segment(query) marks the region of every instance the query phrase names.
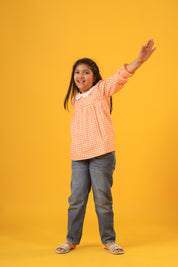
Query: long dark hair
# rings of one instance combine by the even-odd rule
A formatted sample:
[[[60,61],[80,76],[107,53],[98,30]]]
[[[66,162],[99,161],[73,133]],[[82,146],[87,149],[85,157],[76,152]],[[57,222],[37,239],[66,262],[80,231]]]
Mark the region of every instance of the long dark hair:
[[[71,93],[71,99],[72,101],[72,97],[76,95],[75,94],[76,92],[80,92],[78,88],[75,84],[74,79],[74,74],[76,67],[80,64],[84,64],[88,65],[88,66],[91,70],[92,71],[94,76],[95,76],[95,83],[94,81],[93,86],[99,82],[102,78],[98,67],[96,63],[92,60],[88,58],[83,58],[78,60],[77,60],[73,66],[72,75],[71,73],[71,78],[67,94],[66,95],[64,102],[64,107],[65,111],[67,109],[68,111],[68,103],[70,95]],[[110,113],[112,113],[112,96],[110,96]]]

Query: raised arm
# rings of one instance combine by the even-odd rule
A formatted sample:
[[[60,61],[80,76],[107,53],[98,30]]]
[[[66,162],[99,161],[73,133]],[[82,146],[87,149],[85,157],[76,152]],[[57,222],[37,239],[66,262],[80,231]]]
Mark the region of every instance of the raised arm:
[[[141,47],[141,50],[140,50],[138,58],[137,58],[132,62],[129,64],[128,63],[126,67],[128,71],[128,72],[133,73],[146,61],[147,61],[150,56],[151,56],[154,51],[155,51],[156,47],[153,48],[154,43],[153,39],[149,39],[145,45]]]
[[[140,50],[138,58],[133,61],[132,63],[128,64],[123,64],[121,68],[122,69],[117,70],[117,72],[113,75],[105,80],[103,80],[99,81],[97,85],[96,85],[100,91],[102,95],[104,95],[108,97],[120,91],[128,81],[128,78],[132,76],[136,70],[138,68],[148,59],[155,50],[156,48],[157,47],[153,48],[154,43],[152,39],[151,39],[147,41],[147,43],[143,46],[142,46],[141,50]]]

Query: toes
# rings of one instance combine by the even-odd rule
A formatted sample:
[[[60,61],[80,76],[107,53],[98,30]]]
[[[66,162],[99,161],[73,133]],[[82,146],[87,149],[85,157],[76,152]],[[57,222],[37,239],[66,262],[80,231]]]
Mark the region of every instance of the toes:
[[[62,248],[58,248],[57,251],[64,252],[66,251]]]
[[[124,251],[120,249],[116,249],[116,250],[113,251],[115,252],[122,252]]]

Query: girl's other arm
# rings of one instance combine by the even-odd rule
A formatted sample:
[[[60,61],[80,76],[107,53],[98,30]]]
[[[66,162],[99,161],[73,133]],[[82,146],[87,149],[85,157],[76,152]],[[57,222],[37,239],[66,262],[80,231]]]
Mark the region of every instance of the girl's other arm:
[[[128,71],[128,72],[132,73],[136,71],[147,59],[148,61],[148,59],[155,50],[156,48],[157,47],[153,48],[154,43],[153,39],[149,39],[145,45],[143,46],[142,47],[139,53],[138,59],[137,57],[133,62],[130,62],[132,63],[126,65],[126,67]]]

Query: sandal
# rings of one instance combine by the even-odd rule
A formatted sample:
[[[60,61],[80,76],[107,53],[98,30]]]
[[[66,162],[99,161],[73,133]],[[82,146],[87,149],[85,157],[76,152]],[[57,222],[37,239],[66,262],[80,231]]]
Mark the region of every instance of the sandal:
[[[108,247],[104,246],[104,248],[108,250],[113,254],[117,255],[122,254],[124,254],[124,252],[123,248],[114,243],[112,245]],[[114,251],[118,249],[119,249],[122,251]]]
[[[60,254],[64,254],[68,253],[71,249],[75,249],[71,247],[70,246],[67,242],[61,245],[56,248],[56,253]],[[66,251],[61,251],[57,249],[60,248],[61,248],[65,250]]]

